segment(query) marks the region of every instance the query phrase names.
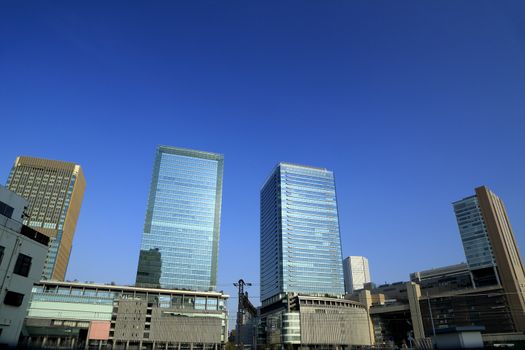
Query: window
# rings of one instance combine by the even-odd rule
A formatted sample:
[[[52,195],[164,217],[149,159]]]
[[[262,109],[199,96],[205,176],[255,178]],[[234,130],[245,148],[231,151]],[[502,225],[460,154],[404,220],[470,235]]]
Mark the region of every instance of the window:
[[[23,302],[24,294],[8,291],[5,296],[4,300],[4,304],[17,307],[21,305]]]
[[[96,290],[86,289],[84,292],[84,296],[95,297],[96,295]]]
[[[171,300],[170,296],[160,296],[159,299],[159,307],[164,308],[169,308],[171,305]]]
[[[12,213],[13,215],[14,208],[10,206],[5,203],[0,201],[0,214],[5,216],[9,218],[12,218]]]
[[[33,286],[31,291],[33,294],[38,293],[43,293],[44,291],[44,287],[40,286]]]
[[[58,287],[57,294],[65,295],[69,295],[70,293],[70,288],[68,287]]]
[[[83,289],[79,289],[73,288],[71,290],[71,295],[80,296],[82,296],[83,291],[81,290]]]
[[[195,298],[195,309],[200,310],[204,310],[206,306],[206,299],[204,298],[199,297]]]
[[[209,310],[217,310],[217,304],[218,300],[214,298],[208,298],[207,302],[207,306],[206,309]]]
[[[18,256],[13,272],[16,274],[27,277],[29,273],[31,266],[32,258],[29,256],[20,253]]]
[[[1,264],[3,259],[5,247],[4,246],[0,246],[0,266]]]

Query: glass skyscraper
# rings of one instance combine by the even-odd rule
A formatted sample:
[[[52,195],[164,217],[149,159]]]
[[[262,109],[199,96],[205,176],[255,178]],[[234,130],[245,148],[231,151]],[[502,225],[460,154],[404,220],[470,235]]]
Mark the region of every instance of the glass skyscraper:
[[[261,189],[260,206],[260,269],[261,301],[265,300],[282,293],[294,292],[298,293],[340,295],[344,294],[344,281],[335,184],[333,172],[326,169],[283,163],[279,163]]]
[[[216,286],[222,193],[223,171],[224,157],[218,154],[165,146],[161,146],[157,149],[140,252],[136,282],[138,286],[184,289],[200,291],[214,290]]]
[[[474,270],[489,267],[495,267],[496,264],[489,238],[487,228],[485,224],[477,196],[473,195],[453,203],[454,208],[463,245],[468,265],[471,270]]]

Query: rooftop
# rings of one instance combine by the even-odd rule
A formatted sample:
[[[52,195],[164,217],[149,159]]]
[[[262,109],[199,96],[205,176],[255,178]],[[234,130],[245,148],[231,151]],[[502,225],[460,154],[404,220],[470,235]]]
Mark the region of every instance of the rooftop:
[[[109,284],[105,284],[82,282],[59,281],[53,280],[41,280],[37,285],[50,286],[57,286],[77,288],[102,289],[106,290],[150,293],[167,294],[178,294],[202,296],[219,297],[227,300],[230,296],[222,292],[217,292],[213,291],[207,292],[202,292],[186,290],[174,289],[148,288],[143,287],[127,286]]]
[[[272,176],[278,167],[282,166],[293,167],[299,168],[303,168],[317,171],[330,172],[332,172],[331,171],[325,168],[310,166],[287,162],[279,162],[272,170],[263,183],[261,187],[262,190],[268,181]]]
[[[186,156],[190,157],[194,157],[213,160],[223,160],[224,158],[223,154],[209,152],[190,149],[186,148],[170,146],[161,145],[156,149],[160,152],[171,154]]]

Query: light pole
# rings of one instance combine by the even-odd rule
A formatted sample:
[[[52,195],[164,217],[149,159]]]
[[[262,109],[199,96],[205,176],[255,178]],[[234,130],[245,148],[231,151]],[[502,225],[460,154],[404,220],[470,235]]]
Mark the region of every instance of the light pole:
[[[434,324],[432,310],[429,296],[428,291],[426,294],[430,317],[432,327],[433,335],[434,336],[436,335],[435,330],[435,326]]]

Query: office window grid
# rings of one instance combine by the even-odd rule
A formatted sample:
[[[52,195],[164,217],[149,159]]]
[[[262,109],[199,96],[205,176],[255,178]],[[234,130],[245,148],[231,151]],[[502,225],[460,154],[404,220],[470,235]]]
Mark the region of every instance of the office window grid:
[[[161,147],[158,151],[145,225],[141,246],[141,257],[137,277],[137,283],[166,288],[179,288],[204,291],[214,289],[216,283],[217,255],[219,231],[220,204],[222,193],[222,156],[215,155],[215,159],[199,158],[200,152],[193,154],[182,154],[175,148]]]
[[[345,281],[345,289],[347,293],[351,293],[356,290],[359,290],[364,288],[365,283],[371,282],[369,267],[368,263],[368,259],[362,256],[351,256],[346,258],[343,262],[344,275]]]
[[[265,300],[280,292],[296,292],[300,293],[340,295],[344,294],[344,287],[340,238],[335,183],[333,173],[327,170],[281,163],[276,169],[261,191],[261,299]]]
[[[455,213],[465,253],[468,265],[470,269],[477,269],[496,265],[494,256],[488,235],[487,229],[484,221],[478,201],[476,196],[471,196],[460,201],[453,203]]]
[[[28,200],[27,218],[23,219],[24,224],[36,229],[50,237],[49,247],[42,274],[45,279],[52,279],[64,280],[72,244],[75,227],[85,186],[85,181],[80,166],[73,163],[29,157],[18,157],[10,173],[7,184],[8,188]],[[71,206],[74,192],[76,196],[75,206]],[[66,229],[66,218],[71,218],[68,222]]]

